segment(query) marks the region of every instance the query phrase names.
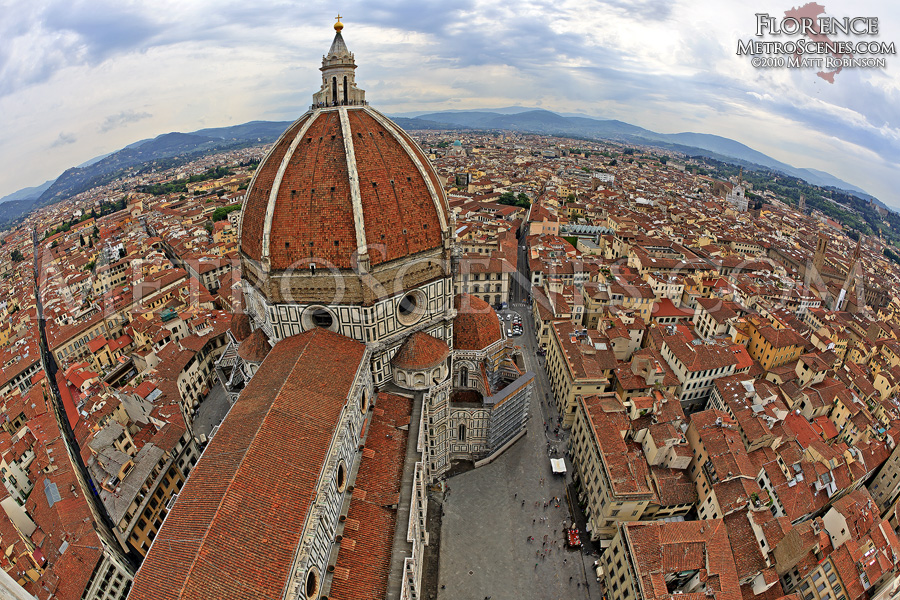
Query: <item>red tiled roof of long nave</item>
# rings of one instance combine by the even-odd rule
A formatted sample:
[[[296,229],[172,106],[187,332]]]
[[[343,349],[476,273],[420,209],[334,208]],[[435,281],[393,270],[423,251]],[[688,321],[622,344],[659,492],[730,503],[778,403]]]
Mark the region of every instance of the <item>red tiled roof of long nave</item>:
[[[457,295],[454,299],[454,307],[457,311],[457,315],[454,321],[454,348],[460,350],[481,350],[501,339],[502,333],[499,318],[493,308],[484,301],[478,297],[463,293]]]
[[[315,329],[286,339],[276,345],[226,417],[188,479],[136,577],[129,599],[136,600],[212,599],[249,600],[281,600],[321,470],[347,398],[366,353],[364,344],[323,329]]]
[[[271,270],[282,270],[298,264],[305,267],[310,258],[323,260],[338,268],[353,268],[357,242],[347,155],[339,114],[335,109],[302,116],[287,132],[260,166],[247,197],[241,229],[241,250],[252,259],[259,260],[268,252]],[[442,246],[442,220],[447,221],[442,188],[430,164],[412,140],[397,127],[380,123],[376,112],[367,107],[347,107],[357,171],[363,224],[371,266]],[[277,174],[292,142],[309,119],[310,124],[289,160],[275,197],[267,249],[264,233],[272,186],[276,184]],[[425,168],[425,178],[419,171],[413,157]],[[436,207],[428,182],[439,197]]]
[[[445,342],[423,332],[416,332],[409,336],[392,359],[391,364],[397,368],[409,370],[425,369],[436,366],[445,360],[450,353],[450,349]]]
[[[369,452],[364,452],[359,468],[343,534],[346,543],[342,542],[335,567],[335,572],[328,598],[335,600],[355,600],[386,597],[394,534],[397,523],[397,508],[390,508],[399,500],[409,429],[402,429],[409,424],[412,411],[412,400],[397,395],[382,393],[378,397],[365,447]]]

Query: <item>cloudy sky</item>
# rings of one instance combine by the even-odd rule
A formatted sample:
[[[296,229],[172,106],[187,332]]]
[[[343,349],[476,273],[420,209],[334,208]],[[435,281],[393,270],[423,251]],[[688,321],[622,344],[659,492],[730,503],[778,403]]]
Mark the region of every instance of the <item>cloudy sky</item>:
[[[757,12],[779,16],[796,5],[777,0],[723,3],[717,0],[520,0],[514,3],[484,0],[344,1],[337,3],[271,1],[153,0],[0,0],[0,196],[56,177],[65,169],[138,140],[172,131],[188,131],[255,120],[292,120],[305,111],[320,83],[319,64],[333,37],[334,14],[344,14],[344,38],[358,60],[357,81],[373,105],[387,113],[523,105],[617,119],[664,133],[691,131],[729,136],[786,163],[828,171],[900,209],[900,56],[888,56],[886,69],[844,69],[831,84],[816,76],[816,69],[754,69],[748,56],[736,56],[738,41],[754,38]],[[900,43],[900,4],[889,0],[833,3],[820,0],[830,17],[879,17],[880,41]]]

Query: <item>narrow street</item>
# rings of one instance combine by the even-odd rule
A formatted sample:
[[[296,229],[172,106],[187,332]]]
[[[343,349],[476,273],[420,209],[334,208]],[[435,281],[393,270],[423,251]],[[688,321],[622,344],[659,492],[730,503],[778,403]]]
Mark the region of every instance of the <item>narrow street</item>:
[[[107,543],[124,551],[113,533],[114,527],[93,483],[82,459],[79,445],[65,412],[56,380],[58,367],[53,356],[49,351],[46,335],[42,301],[40,295],[40,273],[38,255],[40,247],[37,231],[33,230],[33,244],[36,306],[41,356],[46,378],[52,394],[52,402],[58,427],[63,436],[68,454],[84,496],[92,513],[98,533],[104,537]],[[132,552],[124,555],[136,567],[140,559]]]

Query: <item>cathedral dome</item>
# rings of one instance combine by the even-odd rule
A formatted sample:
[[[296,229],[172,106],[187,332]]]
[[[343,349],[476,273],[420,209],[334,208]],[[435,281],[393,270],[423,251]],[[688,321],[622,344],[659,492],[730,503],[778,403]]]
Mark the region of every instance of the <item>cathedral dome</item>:
[[[237,351],[239,357],[249,362],[261,363],[269,352],[271,347],[265,334],[261,329],[257,329],[248,337],[239,344]]]
[[[396,368],[407,370],[418,370],[430,368],[438,365],[444,361],[450,353],[450,349],[444,341],[422,332],[417,332],[408,337],[390,363]]]
[[[502,339],[503,335],[498,315],[491,306],[481,299],[469,294],[463,293],[457,295],[454,300],[454,305],[457,312],[454,331],[454,350],[482,350]]]
[[[326,268],[366,270],[380,264],[441,247],[448,227],[448,209],[439,179],[418,145],[397,125],[365,104],[312,109],[289,127],[259,166],[246,196],[243,210],[239,249],[245,256],[260,263],[265,271],[308,268],[314,263]]]
[[[441,180],[416,142],[395,123],[369,106],[355,79],[356,62],[338,29],[321,65],[322,81],[309,110],[288,127],[256,169],[241,209],[239,232],[243,298],[254,329],[262,329],[272,343],[318,327],[378,346],[371,357],[376,385],[392,379],[392,359],[408,335],[423,330],[450,343],[452,339],[452,247],[451,216]],[[445,375],[449,365],[437,365],[427,372],[410,373],[414,385],[431,384]]]
[[[241,342],[252,334],[252,330],[250,318],[244,313],[236,313],[232,316],[230,328],[232,334],[237,342]]]

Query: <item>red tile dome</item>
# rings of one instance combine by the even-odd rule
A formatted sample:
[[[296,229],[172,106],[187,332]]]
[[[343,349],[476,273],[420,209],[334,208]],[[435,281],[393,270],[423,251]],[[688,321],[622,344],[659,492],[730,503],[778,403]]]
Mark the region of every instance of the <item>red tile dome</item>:
[[[454,348],[458,350],[482,350],[503,338],[499,318],[494,309],[486,302],[478,297],[463,293],[457,295],[454,300],[454,307],[457,311],[457,315],[454,321]]]
[[[407,370],[420,370],[432,368],[442,363],[450,353],[450,349],[444,341],[422,332],[417,332],[408,337],[390,363],[397,368]]]
[[[241,342],[252,334],[251,322],[249,316],[244,313],[235,313],[232,317],[230,327],[231,332],[237,342]]]
[[[366,255],[371,266],[441,247],[449,222],[446,198],[439,180],[428,160],[416,143],[397,125],[367,105],[317,108],[305,114],[288,128],[259,166],[248,190],[243,210],[240,238],[240,251],[270,271],[284,270],[293,266],[307,268],[311,262],[344,269],[357,267],[356,255]]]
[[[256,329],[250,336],[245,339],[238,345],[237,354],[243,359],[250,362],[257,362],[261,363],[264,360],[271,348],[266,335],[261,329]]]

